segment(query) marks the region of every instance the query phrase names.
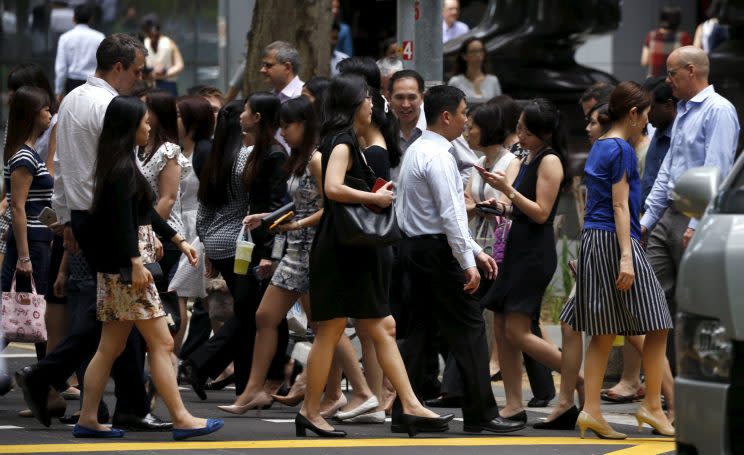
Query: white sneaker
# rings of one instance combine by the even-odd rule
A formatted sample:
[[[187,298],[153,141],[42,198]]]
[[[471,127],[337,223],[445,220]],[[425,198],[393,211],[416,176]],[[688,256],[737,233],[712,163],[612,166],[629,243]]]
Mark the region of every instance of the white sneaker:
[[[385,423],[386,417],[384,411],[375,411],[363,414],[343,420],[344,423],[360,423],[377,424],[381,424]]]

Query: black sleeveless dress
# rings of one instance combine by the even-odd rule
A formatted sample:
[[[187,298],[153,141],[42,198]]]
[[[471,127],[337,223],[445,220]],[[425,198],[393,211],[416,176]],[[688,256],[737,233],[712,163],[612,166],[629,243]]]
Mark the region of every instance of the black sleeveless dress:
[[[310,303],[312,321],[322,321],[342,317],[348,317],[360,319],[381,318],[391,314],[388,303],[392,261],[392,250],[390,246],[375,248],[346,246],[339,242],[332,211],[325,209],[321,219],[311,248],[310,263]],[[322,155],[322,183],[325,184],[326,172],[331,152],[335,145],[346,144],[351,148],[352,166],[345,176],[364,181],[370,189],[374,186],[375,176],[365,161],[357,142],[350,132],[342,132],[322,141],[319,148]],[[331,201],[324,195],[324,207],[328,208],[335,201]]]
[[[557,264],[557,256],[553,228],[553,224],[558,204],[557,196],[546,223],[538,224],[523,213],[514,205],[513,222],[507,238],[504,260],[494,283],[483,299],[484,306],[498,313],[509,313],[513,312],[526,313],[533,317],[538,317],[543,296],[554,274]],[[536,189],[538,177],[538,169],[542,160],[549,155],[557,155],[555,151],[546,147],[528,164],[522,164],[515,186],[516,190],[531,201],[536,201]]]

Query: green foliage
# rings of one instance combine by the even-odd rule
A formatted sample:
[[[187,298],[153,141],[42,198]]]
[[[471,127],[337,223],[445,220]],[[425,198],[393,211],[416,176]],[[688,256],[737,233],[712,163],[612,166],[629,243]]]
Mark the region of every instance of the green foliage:
[[[564,235],[561,240],[561,253],[558,261],[560,270],[560,274],[555,274],[543,297],[542,304],[541,319],[546,322],[553,324],[558,323],[560,313],[574,285],[575,280],[568,264],[569,260],[573,259],[569,246],[567,237]]]

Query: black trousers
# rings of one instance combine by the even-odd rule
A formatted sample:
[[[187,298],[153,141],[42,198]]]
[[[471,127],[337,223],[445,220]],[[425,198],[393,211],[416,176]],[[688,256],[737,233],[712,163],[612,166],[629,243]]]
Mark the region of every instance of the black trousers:
[[[523,353],[524,364],[532,392],[535,398],[545,400],[549,400],[555,397],[556,391],[551,370],[525,353]],[[451,397],[458,397],[462,396],[462,381],[453,356],[449,355],[447,359],[442,381],[441,393]],[[535,336],[542,337],[542,333],[539,324],[538,320],[533,320],[531,326],[531,331]]]
[[[193,310],[189,323],[186,337],[179,354],[181,359],[186,359],[201,346],[209,340],[212,329],[209,314],[204,308],[201,299],[197,298],[194,303]]]
[[[89,360],[95,352],[100,341],[101,325],[96,316],[96,293],[90,292],[78,303],[75,318],[69,334],[58,344],[56,348],[37,364],[38,374],[54,387],[62,390],[68,378],[80,365]],[[134,328],[127,341],[126,348],[113,364],[111,375],[115,381],[116,413],[131,413],[142,417],[150,411],[144,386],[144,377],[145,343],[138,331]],[[87,216],[87,212],[73,211],[71,225],[85,256],[90,259],[91,250],[82,228]]]
[[[422,353],[431,345],[438,330],[446,340],[463,381],[463,417],[465,422],[474,424],[498,417],[498,409],[491,387],[488,368],[489,354],[486,340],[485,325],[477,298],[463,291],[464,275],[445,238],[404,238],[400,244],[400,262],[409,283],[405,304],[409,307],[412,320],[410,330],[400,348],[412,386],[419,397],[425,369]],[[395,423],[403,410],[397,401],[392,416]]]
[[[268,280],[259,281],[251,271],[245,276],[238,276],[233,272],[234,258],[219,260],[211,260],[214,267],[222,274],[233,297],[234,303],[234,316],[227,320],[214,336],[191,355],[189,359],[196,368],[211,378],[217,377],[230,363],[234,361],[236,395],[244,390],[250,375],[256,332],[256,322],[255,315],[264,292],[268,284]],[[284,368],[289,335],[286,319],[278,327],[278,339],[277,348],[266,378],[281,381],[284,377]]]

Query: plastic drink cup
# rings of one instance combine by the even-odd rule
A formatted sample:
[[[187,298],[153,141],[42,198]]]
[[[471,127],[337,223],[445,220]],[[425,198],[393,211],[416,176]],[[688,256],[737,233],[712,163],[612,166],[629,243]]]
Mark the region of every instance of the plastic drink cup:
[[[234,273],[240,275],[246,275],[248,272],[252,254],[255,244],[247,240],[243,240],[243,229],[241,232],[236,243],[235,259],[234,264]]]

